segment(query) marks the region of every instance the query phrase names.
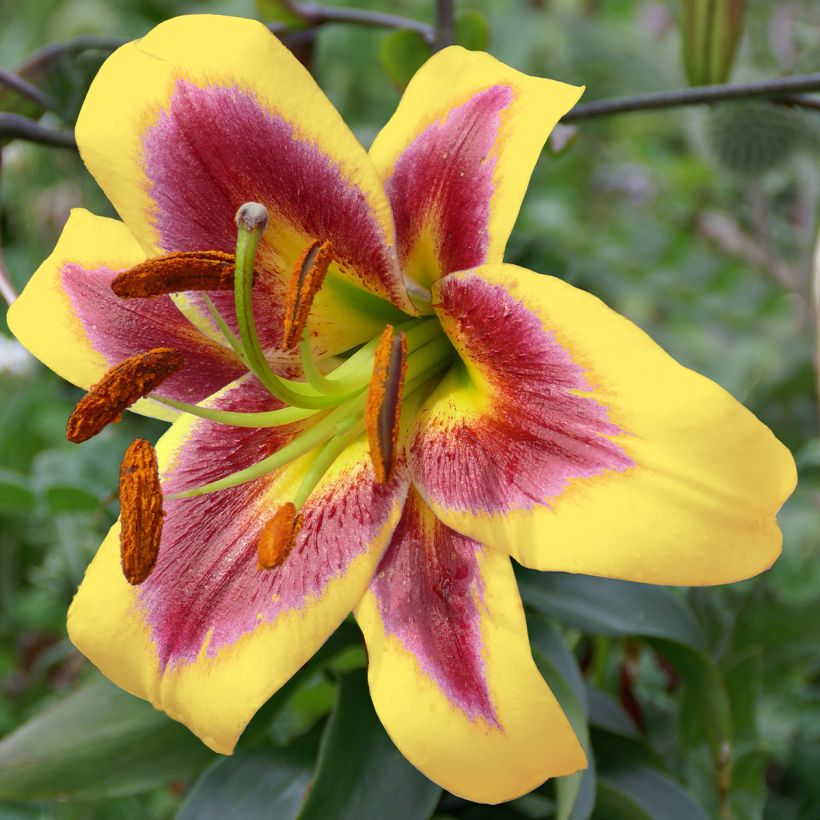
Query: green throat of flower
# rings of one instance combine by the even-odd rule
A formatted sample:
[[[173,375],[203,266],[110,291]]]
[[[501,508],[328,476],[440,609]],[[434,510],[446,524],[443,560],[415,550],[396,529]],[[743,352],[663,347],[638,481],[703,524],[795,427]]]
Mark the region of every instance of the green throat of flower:
[[[148,298],[176,292],[197,290],[216,326],[239,359],[283,408],[262,412],[245,412],[185,402],[156,395],[157,387],[184,367],[184,356],[171,348],[158,348],[133,356],[110,369],[77,405],[67,424],[67,437],[74,442],[86,441],[120,416],[124,410],[141,398],[151,398],[183,413],[223,425],[251,428],[277,427],[307,421],[302,432],[264,460],[214,481],[166,496],[173,499],[189,498],[237,486],[270,474],[310,452],[317,451],[291,501],[281,505],[264,527],[259,542],[258,569],[273,569],[286,558],[301,527],[301,507],[343,451],[366,432],[376,481],[389,482],[396,466],[402,408],[408,396],[430,386],[452,360],[455,352],[436,318],[425,315],[385,329],[379,336],[349,352],[332,372],[325,372],[311,351],[306,328],[313,300],[321,287],[334,254],[328,242],[314,241],[296,260],[289,285],[284,314],[283,351],[299,350],[303,380],[286,379],[274,372],[260,342],[254,318],[253,301],[257,248],[268,223],[265,206],[250,202],[237,211],[237,240],[235,257],[216,251],[174,253],[148,261],[120,274],[112,282],[112,290],[122,298]],[[125,574],[131,583],[142,582],[155,562],[161,534],[161,517],[153,516],[151,528],[139,527],[140,509],[155,509],[162,500],[159,480],[142,482],[156,497],[147,499],[121,487],[121,516],[129,522],[129,543],[121,543],[124,564],[136,554],[146,556],[147,572],[131,570]],[[233,288],[237,336],[206,293]],[[141,543],[135,545],[133,533],[140,533]]]

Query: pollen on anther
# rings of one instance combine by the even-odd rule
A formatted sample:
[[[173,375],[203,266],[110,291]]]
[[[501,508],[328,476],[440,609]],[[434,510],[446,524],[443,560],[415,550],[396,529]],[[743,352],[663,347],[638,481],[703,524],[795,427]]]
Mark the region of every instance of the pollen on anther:
[[[407,345],[404,333],[397,333],[389,324],[383,333],[375,354],[373,372],[367,394],[365,421],[371,458],[377,482],[384,483],[390,479],[395,468],[402,401],[406,373]]]
[[[119,484],[120,511],[120,547],[122,571],[129,584],[138,585],[144,582],[154,569],[159,551],[164,517],[163,500],[156,453],[152,445],[144,439],[136,439],[126,450],[121,465]]]
[[[67,439],[77,444],[88,440],[103,430],[108,424],[118,421],[125,410],[137,401],[150,393],[185,365],[184,355],[173,348],[156,348],[133,356],[110,369],[99,382],[93,385],[75,407],[67,422],[66,433]]]
[[[314,242],[307,247],[295,262],[288,288],[285,307],[284,331],[282,349],[286,351],[291,349],[299,343],[315,296],[321,287],[332,259],[330,242]]]
[[[285,502],[263,526],[257,545],[257,567],[259,571],[273,569],[281,564],[287,557],[293,548],[302,526],[302,516],[296,510],[295,505],[291,502]]]
[[[232,290],[234,286],[235,268],[235,256],[219,251],[195,251],[191,252],[173,252],[163,256],[149,259],[117,275],[111,282],[111,288],[117,296],[124,299],[145,298],[186,291],[207,291]]]

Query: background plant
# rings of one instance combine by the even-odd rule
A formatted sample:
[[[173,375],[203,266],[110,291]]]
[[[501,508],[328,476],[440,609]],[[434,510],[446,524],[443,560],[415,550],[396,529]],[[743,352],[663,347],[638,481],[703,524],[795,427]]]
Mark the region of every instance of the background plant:
[[[111,493],[122,449],[136,434],[156,439],[161,425],[131,417],[80,449],[63,440],[64,422],[79,393],[36,364],[6,335],[0,341],[0,732],[0,817],[19,818],[483,818],[820,818],[820,669],[815,648],[820,617],[817,291],[811,290],[820,198],[820,97],[820,19],[813,1],[645,0],[532,0],[440,2],[405,0],[360,2],[355,9],[276,0],[117,0],[46,0],[25,4],[0,0],[1,292],[9,300],[52,247],[71,206],[81,205],[101,214],[112,212],[73,150],[72,124],[91,77],[111,49],[174,14],[201,11],[258,16],[285,38],[367,145],[392,111],[403,85],[434,48],[452,41],[485,49],[521,70],[588,86],[583,104],[570,114],[538,165],[507,258],[589,289],[642,326],[679,360],[713,378],[750,406],[795,452],[801,485],[782,513],[785,553],[768,575],[728,588],[674,590],[558,574],[520,573],[535,658],[595,760],[589,772],[552,782],[505,807],[480,807],[443,793],[403,760],[379,726],[365,688],[362,642],[355,625],[346,622],[312,661],[259,712],[232,759],[215,757],[182,727],[106,682],[71,648],[64,633],[65,608],[117,507]]]

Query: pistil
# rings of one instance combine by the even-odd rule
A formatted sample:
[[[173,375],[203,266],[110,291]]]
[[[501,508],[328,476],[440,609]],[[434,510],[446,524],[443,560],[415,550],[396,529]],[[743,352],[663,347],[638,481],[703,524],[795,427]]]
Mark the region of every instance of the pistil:
[[[453,360],[453,348],[436,319],[416,318],[385,330],[381,337],[361,346],[330,373],[324,374],[313,357],[306,328],[312,303],[333,258],[328,242],[313,241],[294,264],[284,316],[283,348],[288,351],[299,343],[305,381],[288,380],[275,374],[261,346],[254,318],[252,291],[257,250],[267,225],[267,210],[258,203],[248,202],[236,212],[237,240],[235,256],[212,251],[174,254],[139,265],[116,278],[114,290],[124,298],[147,298],[159,294],[195,291],[228,344],[267,390],[286,406],[263,412],[242,412],[192,404],[161,396],[150,397],[174,409],[215,423],[248,428],[263,428],[308,423],[294,428],[291,440],[263,460],[218,480],[169,495],[170,499],[192,498],[261,479],[315,450],[292,500],[283,504],[263,527],[258,544],[258,569],[267,570],[280,566],[293,548],[302,523],[300,510],[342,453],[363,434],[367,435],[374,475],[379,483],[391,480],[398,460],[401,411],[405,398],[431,382]],[[162,498],[155,453],[149,443],[138,439],[126,452],[121,473],[122,529],[122,568],[129,583],[140,584],[150,573],[156,560],[162,528]],[[78,405],[69,422],[69,437],[78,442],[94,434],[137,400],[148,395],[183,365],[183,355],[169,348],[160,348],[131,358],[111,370]],[[233,332],[205,291],[233,288],[238,335]]]

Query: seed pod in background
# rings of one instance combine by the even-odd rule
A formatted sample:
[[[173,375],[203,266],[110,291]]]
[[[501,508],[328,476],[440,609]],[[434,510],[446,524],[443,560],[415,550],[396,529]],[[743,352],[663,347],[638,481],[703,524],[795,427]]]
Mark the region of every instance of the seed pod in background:
[[[761,100],[746,100],[715,105],[709,112],[707,124],[707,136],[711,150],[717,160],[726,168],[735,172],[747,174],[759,174],[774,167],[789,157],[803,144],[807,129],[806,117],[790,107]]]
[[[682,48],[686,73],[691,86],[721,83],[728,79],[743,30],[746,6],[746,0],[683,0],[682,21]]]

